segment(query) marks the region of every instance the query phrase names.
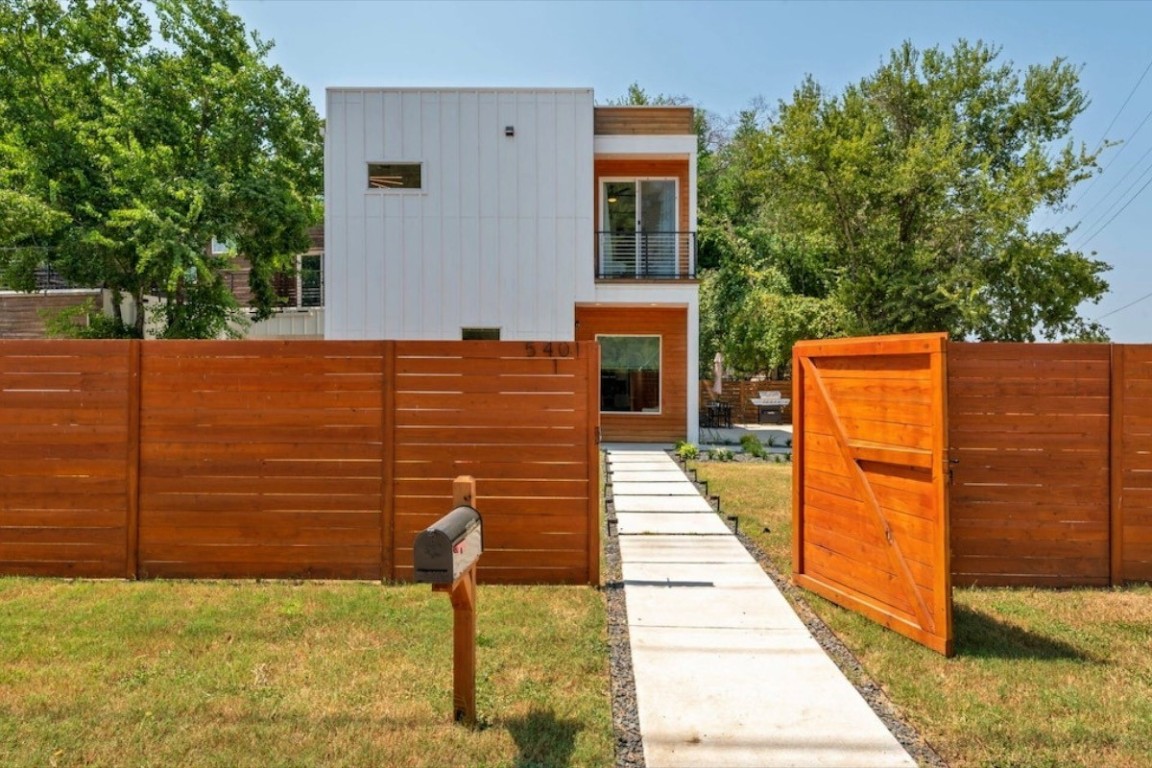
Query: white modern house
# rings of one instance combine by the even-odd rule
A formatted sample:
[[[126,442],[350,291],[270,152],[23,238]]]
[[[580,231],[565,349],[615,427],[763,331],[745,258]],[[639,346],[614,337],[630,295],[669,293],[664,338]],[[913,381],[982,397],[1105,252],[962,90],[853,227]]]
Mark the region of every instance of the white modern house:
[[[698,290],[696,279],[696,140],[691,107],[595,107],[592,89],[483,89],[330,88],[326,95],[324,336],[330,339],[490,339],[546,341],[599,340],[601,347],[601,423],[603,439],[660,442],[697,438]]]

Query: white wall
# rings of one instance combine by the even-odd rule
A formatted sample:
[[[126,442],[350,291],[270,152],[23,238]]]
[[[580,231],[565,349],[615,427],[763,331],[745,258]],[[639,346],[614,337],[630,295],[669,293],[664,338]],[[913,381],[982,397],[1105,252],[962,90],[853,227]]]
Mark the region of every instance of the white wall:
[[[253,322],[247,330],[246,337],[250,339],[303,338],[323,339],[325,308],[312,308],[297,310],[285,310],[277,312],[265,320]]]
[[[500,327],[502,339],[573,339],[575,298],[593,291],[593,95],[591,89],[340,89],[328,89],[325,160],[325,337],[336,339],[460,339],[461,327]],[[423,163],[423,189],[419,191],[368,190],[367,163],[391,161]],[[515,127],[515,137],[504,136],[508,125]]]

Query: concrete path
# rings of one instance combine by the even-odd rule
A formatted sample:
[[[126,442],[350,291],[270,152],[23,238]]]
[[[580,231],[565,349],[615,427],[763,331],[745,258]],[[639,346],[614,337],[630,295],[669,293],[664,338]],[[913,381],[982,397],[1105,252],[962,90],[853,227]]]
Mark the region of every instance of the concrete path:
[[[641,734],[647,768],[769,768],[774,766],[856,768],[916,766],[912,759],[817,643],[772,582],[666,453],[648,447],[608,446],[607,457],[617,521]]]

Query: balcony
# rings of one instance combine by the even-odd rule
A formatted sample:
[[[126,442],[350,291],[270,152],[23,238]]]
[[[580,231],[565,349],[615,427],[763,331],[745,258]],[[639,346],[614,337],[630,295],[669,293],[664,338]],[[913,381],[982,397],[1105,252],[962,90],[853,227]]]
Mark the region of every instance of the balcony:
[[[597,232],[596,278],[602,280],[682,280],[695,278],[696,260],[696,232],[646,231],[606,232]]]

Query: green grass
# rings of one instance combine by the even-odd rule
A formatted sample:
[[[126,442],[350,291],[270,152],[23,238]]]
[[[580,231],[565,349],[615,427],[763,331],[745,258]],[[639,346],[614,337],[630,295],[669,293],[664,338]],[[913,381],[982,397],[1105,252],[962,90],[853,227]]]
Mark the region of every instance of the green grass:
[[[614,761],[604,604],[598,591],[577,587],[481,587],[478,596],[478,730],[452,724],[451,608],[447,597],[425,586],[386,586],[364,583],[144,582],[69,581],[0,578],[0,766],[204,766],[603,766]]]
[[[884,687],[899,710],[954,768],[985,766],[1000,768],[1062,768],[1066,766],[1121,768],[1152,765],[1152,589],[1146,586],[1115,590],[957,589],[954,593],[955,658],[947,659],[809,593],[805,599],[856,655],[870,675]],[[710,492],[721,494],[725,514],[739,514],[742,529],[756,540],[783,574],[791,573],[791,466],[701,463],[698,474],[709,481]]]

